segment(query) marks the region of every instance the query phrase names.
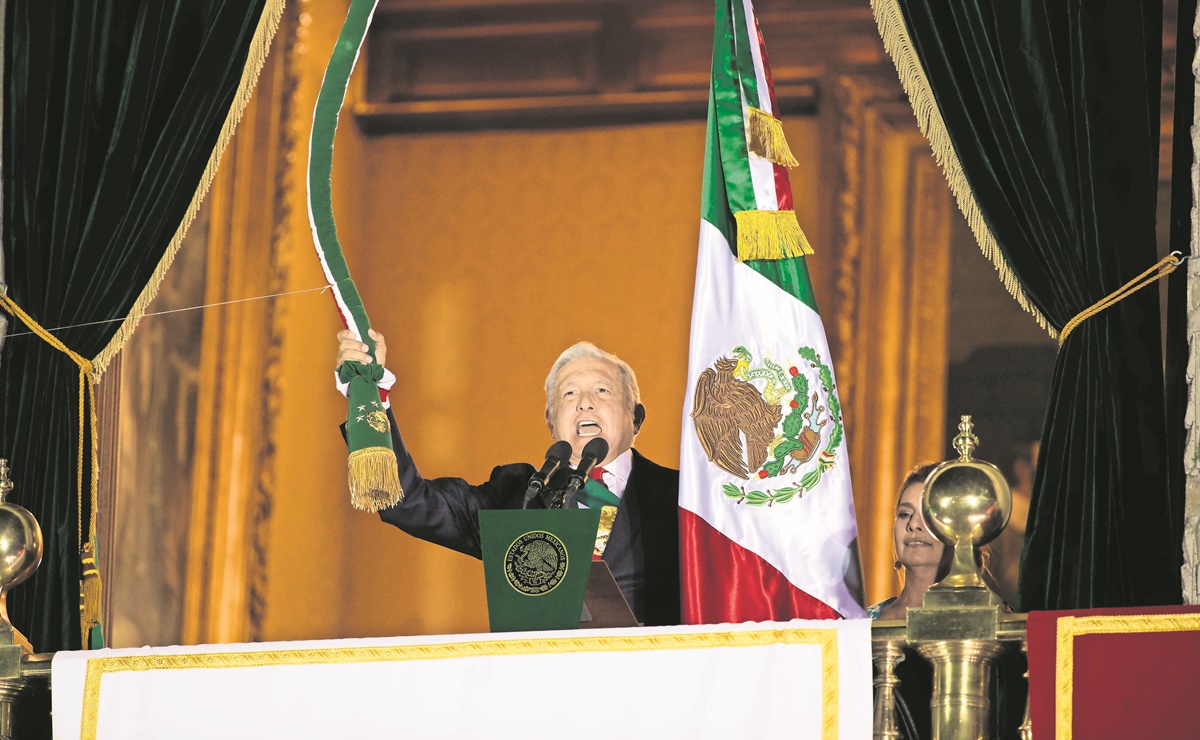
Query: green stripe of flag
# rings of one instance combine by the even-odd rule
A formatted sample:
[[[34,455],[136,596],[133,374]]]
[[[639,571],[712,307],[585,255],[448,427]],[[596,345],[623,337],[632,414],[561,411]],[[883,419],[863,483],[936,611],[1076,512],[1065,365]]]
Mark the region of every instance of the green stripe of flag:
[[[713,80],[710,90],[710,108],[715,108],[716,141],[723,165],[725,196],[733,213],[758,209],[749,164],[749,153],[746,140],[746,127],[737,65],[735,59],[735,46],[733,22],[727,0],[718,0],[716,12],[712,76]],[[715,120],[710,116],[710,129]]]
[[[749,260],[744,263],[774,283],[783,290],[804,303],[815,312],[819,314],[805,256],[775,260]]]
[[[718,94],[723,84],[726,99],[731,91],[737,95],[732,76],[728,74],[718,80],[718,70],[731,63],[727,34],[714,33],[713,84],[710,89],[702,194],[701,217],[723,233],[732,253],[736,255],[737,231],[728,190],[730,179],[726,161],[733,160],[735,188],[740,178],[744,186],[749,184],[750,175],[745,140],[741,127],[740,101],[738,105],[737,125],[732,133],[722,138],[726,131],[718,127]],[[751,260],[744,263],[808,306],[819,314],[805,256],[778,260]],[[724,0],[717,0],[717,24],[729,19],[728,6]],[[741,156],[724,157],[723,153],[728,148],[735,149]]]
[[[742,90],[746,104],[756,107],[760,107],[757,78],[750,44],[757,43],[757,34],[751,35],[747,25],[744,4],[739,0],[728,0],[732,11],[734,57]]]

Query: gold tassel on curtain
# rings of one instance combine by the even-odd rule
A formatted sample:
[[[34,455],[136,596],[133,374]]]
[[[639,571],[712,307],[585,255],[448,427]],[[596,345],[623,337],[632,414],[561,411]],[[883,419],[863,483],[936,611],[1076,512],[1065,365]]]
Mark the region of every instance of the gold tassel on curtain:
[[[102,607],[102,583],[95,559],[94,540],[89,540],[80,551],[81,563],[80,609],[81,615],[81,633],[82,647],[88,650],[90,630],[101,623]],[[91,532],[94,539],[94,528],[95,514],[93,514]]]

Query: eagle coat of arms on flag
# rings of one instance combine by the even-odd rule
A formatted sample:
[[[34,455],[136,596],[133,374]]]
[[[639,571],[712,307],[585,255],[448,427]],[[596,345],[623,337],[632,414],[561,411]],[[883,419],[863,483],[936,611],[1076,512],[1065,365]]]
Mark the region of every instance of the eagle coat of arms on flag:
[[[755,506],[784,504],[816,487],[824,473],[836,465],[836,452],[843,440],[843,429],[840,406],[833,384],[832,372],[813,347],[798,347],[795,360],[780,364],[765,355],[758,366],[748,348],[739,345],[699,374],[695,387],[692,418],[697,436],[709,460],[720,469],[745,481],[765,481],[768,485],[761,490],[727,481],[720,490],[730,500]],[[777,486],[768,484],[779,477]]]

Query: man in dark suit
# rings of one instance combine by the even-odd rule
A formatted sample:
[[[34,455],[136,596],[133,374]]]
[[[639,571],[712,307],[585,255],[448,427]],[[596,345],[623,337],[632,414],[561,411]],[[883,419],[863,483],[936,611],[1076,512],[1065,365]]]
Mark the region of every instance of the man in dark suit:
[[[602,437],[609,443],[609,455],[600,463],[602,482],[620,501],[603,556],[639,622],[649,625],[679,624],[678,471],[654,464],[631,447],[645,417],[636,378],[628,363],[584,341],[565,350],[554,364],[546,380],[546,421],[553,439],[568,441],[572,447],[572,465],[577,465],[584,446],[592,437]],[[488,481],[474,486],[459,478],[422,479],[392,417],[391,431],[405,498],[400,504],[380,512],[380,518],[412,535],[480,559],[479,509],[517,509],[523,506],[526,487],[536,468],[526,462],[495,467]],[[339,332],[338,366],[344,361],[371,362],[365,346],[348,330]],[[386,347],[383,336],[372,331],[379,363],[386,361]],[[387,372],[381,386],[389,388],[395,377]],[[547,500],[535,498],[529,506],[544,508]]]

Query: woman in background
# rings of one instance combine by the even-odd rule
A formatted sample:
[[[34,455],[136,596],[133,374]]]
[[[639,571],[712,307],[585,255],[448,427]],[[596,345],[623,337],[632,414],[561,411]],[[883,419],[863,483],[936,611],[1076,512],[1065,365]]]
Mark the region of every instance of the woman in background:
[[[925,480],[939,463],[927,463],[914,468],[905,478],[900,488],[893,531],[894,545],[896,554],[895,569],[904,571],[903,584],[900,594],[867,608],[868,616],[873,619],[905,619],[908,607],[921,607],[926,591],[949,573],[954,550],[943,543],[930,531],[921,513],[921,501]]]
[[[870,619],[905,619],[908,607],[920,607],[929,588],[948,573],[955,549],[947,546],[929,531],[921,512],[921,503],[925,480],[939,463],[926,463],[918,466],[909,472],[900,487],[893,530],[896,559],[894,567],[897,571],[903,570],[901,593],[867,608]],[[894,695],[895,708],[902,736],[908,740],[923,740],[932,737],[932,719],[930,705],[932,697],[933,668],[910,647],[905,646],[905,658],[895,669],[899,684]]]
[[[903,584],[900,594],[867,608],[868,616],[873,619],[905,620],[908,607],[920,607],[929,588],[949,574],[955,549],[943,543],[930,531],[921,513],[922,495],[926,479],[940,463],[927,463],[914,468],[905,478],[900,488],[893,531],[897,570],[903,570]],[[931,665],[907,645],[904,649],[905,659],[894,670],[899,682],[895,696],[896,708],[902,736],[909,740],[921,740],[932,737],[932,719],[931,708],[933,671]],[[988,737],[1018,738],[1025,693],[1017,692],[1022,698],[1018,701],[1010,700],[1000,688],[1003,683],[993,680],[992,731]],[[1018,685],[1026,669],[1024,657],[1017,651],[1008,651],[994,669],[1004,673],[1009,684]],[[976,563],[981,566],[985,559],[983,553],[976,552]],[[989,574],[983,569],[983,576],[987,582]]]

